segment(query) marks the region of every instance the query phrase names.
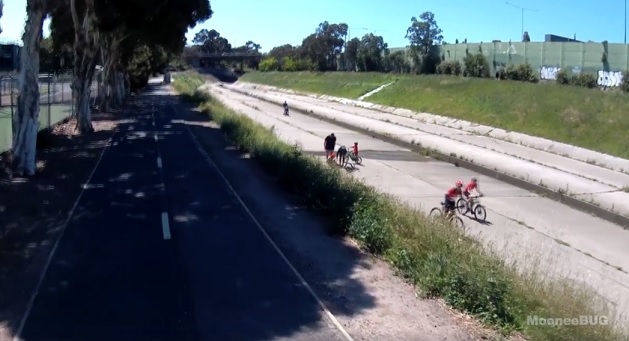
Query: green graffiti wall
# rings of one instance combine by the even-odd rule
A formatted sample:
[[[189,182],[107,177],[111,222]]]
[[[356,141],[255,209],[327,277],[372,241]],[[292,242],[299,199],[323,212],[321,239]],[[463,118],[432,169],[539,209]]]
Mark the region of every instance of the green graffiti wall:
[[[560,42],[530,42],[526,43],[520,42],[513,43],[503,42],[494,43],[474,43],[441,45],[437,47],[440,55],[446,60],[458,60],[462,62],[467,52],[472,53],[478,53],[479,49],[487,57],[493,74],[498,70],[511,64],[516,64],[528,63],[540,72],[540,78],[546,80],[554,80],[559,69],[565,69],[574,74],[585,72],[597,75],[599,86],[618,86],[622,80],[622,73],[629,70],[629,44],[590,43]],[[392,51],[406,49],[390,49]]]

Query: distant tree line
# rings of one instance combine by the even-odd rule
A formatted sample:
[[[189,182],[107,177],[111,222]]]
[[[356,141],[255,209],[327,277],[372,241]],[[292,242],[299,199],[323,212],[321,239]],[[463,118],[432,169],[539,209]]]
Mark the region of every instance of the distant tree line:
[[[530,64],[510,65],[499,69],[492,75],[489,61],[479,45],[478,51],[467,51],[462,61],[454,60],[447,60],[437,45],[447,44],[444,40],[442,29],[438,25],[433,12],[424,12],[418,17],[412,17],[405,36],[410,41],[406,49],[390,52],[388,45],[383,38],[372,33],[367,33],[361,38],[353,38],[347,41],[348,25],[344,23],[332,24],[326,21],[320,24],[314,33],[303,39],[302,44],[297,47],[287,44],[273,48],[266,54],[258,66],[260,71],[368,71],[419,74],[435,74],[498,79],[536,83],[540,81],[539,74]],[[557,79],[557,84],[593,88],[597,87],[597,78],[594,74],[584,73],[570,76],[567,70],[562,70]],[[622,91],[629,91],[629,77],[625,76],[621,87]],[[523,32],[522,42],[531,42],[529,32]],[[467,44],[467,38],[462,42]],[[455,44],[460,43],[457,38]]]
[[[183,69],[189,67],[187,61],[191,58],[198,57],[204,54],[214,54],[233,53],[254,54],[262,55],[259,51],[262,46],[252,41],[247,41],[243,46],[233,47],[227,38],[223,37],[219,32],[214,29],[209,30],[203,29],[194,35],[192,46],[186,46],[180,57],[171,63],[176,69]],[[258,68],[259,60],[250,60],[247,65],[249,68]],[[227,66],[228,62],[222,61],[218,61],[209,66]]]
[[[345,23],[330,23],[326,21],[319,24],[315,32],[304,38],[300,46],[294,46],[287,44],[273,48],[265,55],[259,66],[260,71],[346,71],[412,73],[434,73],[440,60],[435,46],[443,42],[442,30],[438,26],[433,13],[426,12],[417,17],[411,18],[411,24],[407,30],[406,37],[409,41],[409,51],[397,51],[391,52],[388,45],[382,36],[370,32],[360,37],[355,37],[348,40],[349,26]]]
[[[299,46],[287,44],[272,48],[268,53],[259,53],[261,46],[249,40],[245,45],[233,48],[228,39],[215,30],[202,30],[195,35],[192,46],[186,47],[178,63],[178,68],[186,68],[185,61],[205,53],[221,53],[240,52],[260,54],[262,58],[260,62],[252,61],[247,66],[262,71],[343,71],[413,73],[417,74],[446,73],[439,65],[445,60],[445,56],[440,55],[437,46],[445,43],[442,33],[432,12],[424,12],[418,17],[412,17],[405,36],[409,42],[407,49],[392,52],[382,36],[371,33],[348,39],[350,29],[346,23],[331,23],[327,21],[320,23],[313,33],[304,38]],[[461,68],[460,74],[484,76],[489,73],[489,68],[483,71],[485,57],[481,55],[473,55],[470,60],[475,61],[477,65],[473,66],[467,63],[470,68],[469,73]],[[215,62],[224,65],[228,62]]]

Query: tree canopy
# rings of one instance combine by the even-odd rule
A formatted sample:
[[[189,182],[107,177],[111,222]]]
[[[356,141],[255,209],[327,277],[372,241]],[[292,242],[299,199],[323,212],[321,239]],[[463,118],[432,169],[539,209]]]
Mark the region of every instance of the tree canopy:
[[[442,31],[438,26],[433,12],[424,12],[418,17],[412,17],[405,36],[410,42],[411,51],[396,51],[391,53],[388,46],[383,37],[372,33],[368,33],[361,37],[353,37],[348,40],[349,26],[344,23],[331,23],[327,21],[320,23],[313,33],[304,38],[300,46],[294,46],[287,44],[275,47],[270,50],[260,64],[260,70],[282,70],[286,71],[307,70],[327,71],[336,70],[400,72],[432,73],[436,71],[436,66],[439,62],[439,56],[434,55],[433,46],[443,43]]]
[[[111,105],[121,105],[132,87],[139,88],[145,85],[150,75],[164,67],[172,56],[181,54],[186,43],[185,34],[198,23],[209,19],[213,13],[208,0],[26,0],[27,16],[23,38],[24,44],[21,55],[21,71],[20,96],[18,100],[18,113],[14,118],[14,168],[18,174],[34,174],[35,143],[39,111],[37,75],[40,68],[40,54],[48,59],[41,66],[51,72],[60,72],[63,64],[73,68],[73,99],[76,110],[77,128],[81,134],[92,132],[90,90],[94,78],[99,82],[99,106],[106,109]],[[45,40],[41,46],[43,20],[47,16],[51,17],[51,40]],[[102,74],[95,78],[97,64],[103,65]],[[71,61],[64,63],[67,56]]]
[[[275,47],[266,54],[265,59],[260,64],[261,69],[270,70],[274,69],[281,70],[316,70],[321,71],[344,70],[369,71],[385,71],[389,69],[388,58],[389,51],[388,46],[383,37],[370,33],[366,34],[362,37],[355,37],[348,41],[347,36],[349,32],[348,24],[342,23],[331,23],[325,20],[316,28],[315,32],[305,37],[300,46],[294,46],[287,44]]]
[[[409,40],[411,48],[416,50],[424,54],[429,54],[431,46],[441,44],[443,40],[442,30],[438,26],[433,13],[431,12],[424,12],[419,16],[419,20],[416,16],[411,18],[411,25],[408,29],[405,37]]]
[[[201,50],[205,53],[223,53],[230,52],[233,48],[227,39],[221,36],[219,32],[213,29],[208,31],[207,29],[203,29],[194,35],[193,43],[199,46]]]
[[[144,45],[151,46],[148,53],[156,57],[177,55],[182,52],[186,42],[185,35],[188,29],[193,27],[199,22],[209,19],[213,13],[208,0],[202,0],[76,0],[77,13],[91,13],[91,22],[82,21],[90,26],[92,34],[99,35],[98,49],[104,49],[98,58],[100,63],[105,63],[107,59],[113,59],[118,69],[123,70],[133,63],[133,58],[137,57],[143,59],[147,58],[147,51],[138,47]],[[57,52],[61,51],[64,45],[70,44],[76,49],[74,38],[76,25],[73,21],[71,7],[71,0],[54,0],[51,10],[51,34],[54,44],[53,50]],[[89,19],[86,14],[81,20]],[[159,61],[164,58],[152,58]]]

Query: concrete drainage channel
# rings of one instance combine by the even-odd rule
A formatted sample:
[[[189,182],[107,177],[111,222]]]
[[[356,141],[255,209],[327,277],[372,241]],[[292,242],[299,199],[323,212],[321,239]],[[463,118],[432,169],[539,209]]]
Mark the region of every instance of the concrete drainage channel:
[[[518,178],[487,167],[476,164],[457,157],[451,156],[432,149],[428,149],[406,142],[399,140],[385,134],[376,132],[332,119],[314,112],[297,108],[293,108],[292,110],[347,129],[371,136],[378,139],[395,145],[400,147],[407,148],[415,152],[431,156],[436,159],[450,163],[458,167],[462,167],[496,179],[548,198],[555,200],[570,207],[596,216],[618,225],[629,231],[629,218],[617,213],[607,210],[585,201],[566,195],[562,192],[553,190]],[[241,90],[227,87],[221,87],[224,89],[242,94],[269,103],[278,105],[277,103]]]

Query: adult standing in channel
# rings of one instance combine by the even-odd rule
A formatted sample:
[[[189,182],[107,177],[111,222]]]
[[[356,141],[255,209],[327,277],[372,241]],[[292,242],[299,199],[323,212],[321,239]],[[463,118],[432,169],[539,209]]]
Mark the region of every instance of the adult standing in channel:
[[[326,137],[324,141],[324,147],[326,154],[326,160],[330,158],[335,149],[336,142],[336,138],[334,134],[335,133],[332,133]]]

